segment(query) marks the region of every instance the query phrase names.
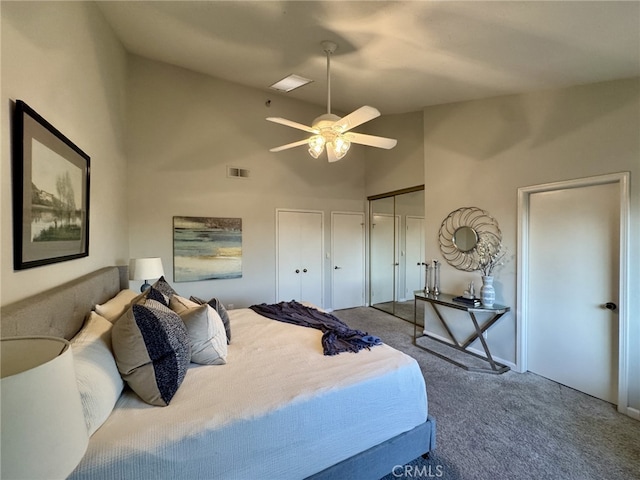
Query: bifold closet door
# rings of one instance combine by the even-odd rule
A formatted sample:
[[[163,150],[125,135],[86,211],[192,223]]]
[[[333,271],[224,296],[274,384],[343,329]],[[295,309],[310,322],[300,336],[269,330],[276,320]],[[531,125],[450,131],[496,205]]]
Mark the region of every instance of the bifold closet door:
[[[277,210],[277,301],[306,301],[322,307],[323,303],[322,267],[323,251],[323,216],[321,212]]]

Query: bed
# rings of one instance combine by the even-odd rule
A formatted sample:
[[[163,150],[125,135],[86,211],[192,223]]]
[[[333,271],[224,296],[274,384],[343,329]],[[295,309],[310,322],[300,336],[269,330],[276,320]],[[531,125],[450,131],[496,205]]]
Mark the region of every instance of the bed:
[[[428,415],[426,390],[421,372],[414,359],[386,345],[333,356],[323,355],[320,331],[267,319],[248,309],[229,310],[229,323],[233,334],[224,366],[190,364],[182,383],[168,406],[160,407],[146,403],[128,387],[124,389],[106,419],[92,433],[87,452],[69,479],[173,479],[177,478],[224,479],[269,478],[286,479],[375,479],[388,475],[396,465],[403,465],[435,448],[435,420]],[[49,291],[2,308],[2,336],[51,335],[72,339],[80,331],[89,312],[128,288],[126,267],[106,267]]]

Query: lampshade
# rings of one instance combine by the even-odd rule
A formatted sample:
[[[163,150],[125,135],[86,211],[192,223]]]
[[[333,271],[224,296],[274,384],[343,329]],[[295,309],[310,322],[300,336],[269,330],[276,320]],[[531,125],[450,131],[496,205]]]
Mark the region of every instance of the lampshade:
[[[146,280],[159,278],[164,275],[161,258],[155,257],[151,258],[145,258],[131,259],[129,266],[129,280],[143,280],[145,281],[140,290],[143,291],[150,287],[150,286]]]
[[[52,337],[17,337],[1,339],[1,378],[0,382],[1,408],[1,479],[49,479],[66,478],[82,459],[88,444],[88,432],[75,376],[72,352],[68,340]]]

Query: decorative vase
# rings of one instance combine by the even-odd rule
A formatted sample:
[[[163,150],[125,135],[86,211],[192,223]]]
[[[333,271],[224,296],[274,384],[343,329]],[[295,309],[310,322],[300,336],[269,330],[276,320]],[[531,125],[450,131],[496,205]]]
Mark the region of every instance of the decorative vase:
[[[480,296],[483,307],[489,308],[493,307],[495,299],[495,290],[493,284],[494,276],[482,276],[482,285],[480,289]]]
[[[425,263],[425,286],[424,290],[427,295],[431,293],[431,284],[430,280],[431,274],[431,267],[429,263]]]
[[[434,280],[433,285],[433,289],[432,293],[437,296],[440,294],[440,264],[437,260],[433,260]]]

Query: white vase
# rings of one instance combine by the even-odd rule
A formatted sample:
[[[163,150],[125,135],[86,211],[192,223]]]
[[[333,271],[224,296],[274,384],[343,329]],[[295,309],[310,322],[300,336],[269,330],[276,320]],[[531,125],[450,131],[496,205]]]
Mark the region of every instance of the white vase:
[[[482,276],[482,285],[480,289],[480,296],[483,307],[492,308],[495,300],[495,290],[493,284],[494,276]]]

